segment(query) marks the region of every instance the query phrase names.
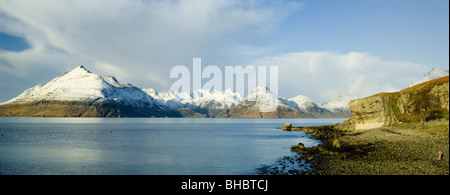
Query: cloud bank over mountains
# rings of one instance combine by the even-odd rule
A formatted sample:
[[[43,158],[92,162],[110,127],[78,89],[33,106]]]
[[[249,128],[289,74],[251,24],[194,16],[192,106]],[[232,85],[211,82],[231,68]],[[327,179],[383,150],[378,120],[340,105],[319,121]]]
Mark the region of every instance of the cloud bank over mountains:
[[[260,65],[266,65],[275,64],[279,65],[280,77],[279,75],[280,91],[293,90],[297,92],[308,92],[310,96],[316,99],[321,99],[343,93],[360,96],[366,96],[380,92],[390,92],[397,91],[404,88],[408,85],[408,81],[413,80],[418,77],[409,77],[409,75],[414,75],[418,72],[424,72],[429,71],[427,67],[422,65],[404,61],[387,61],[377,56],[373,56],[367,53],[355,52],[350,52],[346,54],[341,54],[333,52],[296,52],[284,54],[278,56],[268,57],[256,60],[254,63]],[[293,88],[286,83],[294,83],[298,84],[298,88]]]
[[[143,88],[154,88],[160,91],[167,91],[175,80],[169,77],[170,68],[179,65],[192,66],[192,58],[201,57],[204,66],[213,65],[221,67],[238,65],[271,66],[279,66],[279,95],[285,97],[293,97],[298,94],[303,94],[311,98],[316,102],[320,102],[338,93],[356,94],[364,96],[383,91],[395,91],[403,88],[435,65],[424,65],[406,61],[388,60],[364,51],[331,51],[327,49],[312,51],[293,47],[281,48],[288,40],[276,34],[283,30],[293,32],[295,26],[291,26],[298,15],[311,8],[309,2],[285,1],[251,1],[223,0],[207,1],[203,0],[183,1],[154,1],[150,0],[134,1],[119,0],[115,1],[72,1],[66,0],[50,1],[4,0],[0,6],[0,32],[24,38],[31,47],[19,52],[0,50],[0,76],[14,83],[14,87],[10,87],[5,84],[0,85],[5,93],[0,99],[2,101],[12,98],[28,87],[30,82],[37,85],[79,65],[88,65],[92,71],[107,75],[114,75],[120,80],[125,80]],[[297,18],[301,20],[312,20],[312,18]]]

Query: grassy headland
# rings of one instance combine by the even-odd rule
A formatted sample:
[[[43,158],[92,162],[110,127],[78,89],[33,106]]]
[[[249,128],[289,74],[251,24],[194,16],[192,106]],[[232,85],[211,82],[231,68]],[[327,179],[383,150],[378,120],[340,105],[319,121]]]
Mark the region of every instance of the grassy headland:
[[[438,120],[421,123],[414,123],[402,124],[374,129],[366,130],[354,130],[348,131],[340,129],[338,125],[317,126],[309,127],[292,127],[291,131],[303,131],[322,141],[322,144],[315,147],[305,147],[301,144],[290,147],[292,151],[296,151],[300,154],[295,157],[289,157],[294,161],[306,161],[310,166],[311,170],[289,170],[289,172],[276,170],[266,170],[265,174],[285,174],[289,173],[323,175],[449,175],[449,122],[447,118],[446,120]],[[442,151],[442,159],[438,155],[438,151]]]
[[[289,170],[288,173],[308,174],[345,175],[373,175],[378,174],[389,175],[393,174],[418,175],[422,174],[429,175],[449,175],[449,77],[446,76],[407,88],[398,92],[377,94],[368,97],[350,101],[349,106],[352,113],[351,118],[338,125],[334,125],[310,127],[294,127],[289,123],[284,125],[283,130],[292,130],[305,131],[317,139],[322,140],[322,144],[316,147],[306,148],[300,143],[290,149],[297,152],[301,155],[288,160],[300,161],[304,160],[311,166],[312,170]],[[286,173],[278,170],[268,170],[268,174],[281,174]]]

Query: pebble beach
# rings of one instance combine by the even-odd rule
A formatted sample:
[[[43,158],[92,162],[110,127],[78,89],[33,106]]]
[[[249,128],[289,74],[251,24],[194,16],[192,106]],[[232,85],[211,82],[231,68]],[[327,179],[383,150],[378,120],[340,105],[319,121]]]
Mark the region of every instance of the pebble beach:
[[[274,167],[266,169],[260,174],[271,174],[278,175],[289,174],[312,175],[449,175],[449,120],[440,120],[421,123],[405,124],[366,130],[341,130],[335,125],[318,126],[308,127],[293,127],[289,130],[296,131],[303,131],[310,134],[323,143],[315,147],[304,147],[302,143],[290,147],[299,154],[292,157],[288,157],[284,163],[300,164],[303,166],[308,163],[310,169],[298,168],[294,166],[285,166],[292,168],[282,170],[278,167]]]

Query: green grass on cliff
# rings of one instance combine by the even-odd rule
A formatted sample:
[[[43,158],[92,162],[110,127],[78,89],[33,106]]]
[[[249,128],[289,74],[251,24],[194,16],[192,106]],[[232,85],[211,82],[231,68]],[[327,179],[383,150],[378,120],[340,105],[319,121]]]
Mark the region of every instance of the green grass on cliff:
[[[387,100],[388,106],[388,114],[395,116],[398,122],[405,123],[425,122],[443,119],[449,119],[449,111],[446,109],[441,107],[442,102],[439,101],[439,96],[446,97],[448,98],[448,87],[449,77],[447,76],[417,85],[403,90],[399,92],[389,93],[384,93],[380,94]],[[435,89],[438,87],[447,88],[447,94],[441,93],[436,94]],[[408,101],[404,102],[406,98]]]

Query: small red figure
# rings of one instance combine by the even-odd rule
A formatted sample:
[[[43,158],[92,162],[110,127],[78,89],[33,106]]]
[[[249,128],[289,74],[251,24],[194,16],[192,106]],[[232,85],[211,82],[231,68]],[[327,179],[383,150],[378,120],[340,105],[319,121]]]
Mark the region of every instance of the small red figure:
[[[438,153],[438,158],[441,159],[442,159],[442,153],[441,149]]]

